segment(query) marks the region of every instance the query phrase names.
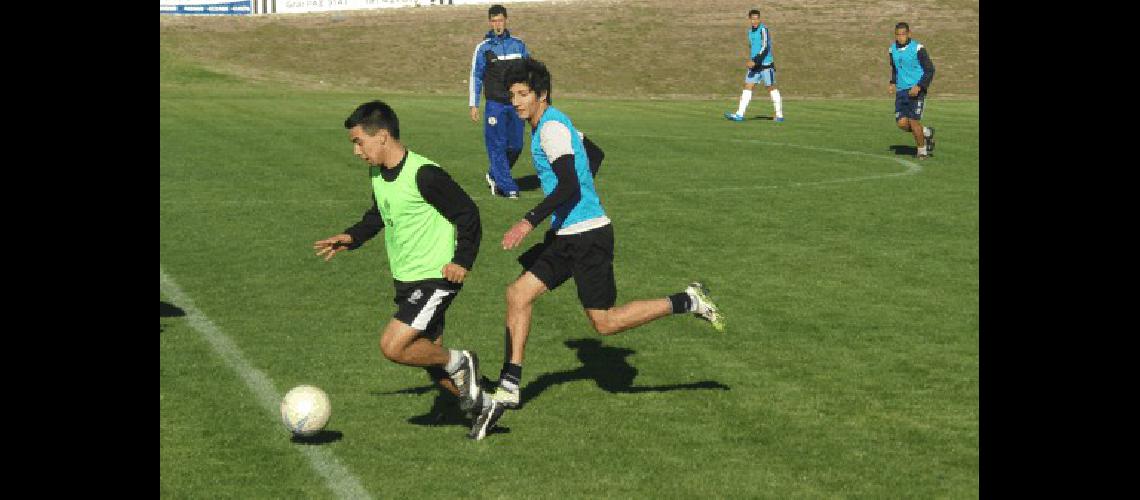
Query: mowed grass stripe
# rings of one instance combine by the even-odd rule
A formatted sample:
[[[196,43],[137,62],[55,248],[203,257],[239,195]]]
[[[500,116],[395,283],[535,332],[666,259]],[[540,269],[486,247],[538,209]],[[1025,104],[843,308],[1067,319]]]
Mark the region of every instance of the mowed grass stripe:
[[[282,395],[275,389],[271,379],[247,361],[241,351],[210,319],[197,309],[192,300],[160,267],[160,283],[161,291],[172,300],[175,305],[185,311],[187,320],[209,343],[216,354],[224,360],[228,366],[238,374],[252,392],[260,406],[273,417],[279,416],[279,405]],[[296,449],[306,456],[314,469],[325,479],[328,486],[339,498],[350,499],[366,499],[371,497],[354,475],[327,449],[310,446],[295,446]]]

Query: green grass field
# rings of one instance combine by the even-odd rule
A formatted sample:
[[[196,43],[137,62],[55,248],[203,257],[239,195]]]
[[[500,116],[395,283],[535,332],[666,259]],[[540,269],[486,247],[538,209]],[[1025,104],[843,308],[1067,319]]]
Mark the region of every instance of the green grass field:
[[[914,150],[911,138],[893,126],[893,105],[889,100],[785,100],[786,123],[724,121],[735,100],[558,99],[554,103],[607,152],[597,186],[615,228],[618,302],[673,294],[695,277],[707,279],[730,324],[725,335],[690,317],[667,318],[611,338],[593,334],[569,284],[537,303],[524,374],[525,407],[502,418],[503,431],[476,443],[463,438],[468,426],[427,384],[423,370],[394,365],[379,354],[378,333],[395,308],[382,238],[326,263],[312,254],[311,242],[340,232],[370,206],[366,166],[353,156],[342,122],[358,103],[382,97],[399,112],[404,144],[441,164],[480,204],[484,241],[470,280],[448,313],[446,344],[479,352],[486,377],[497,377],[503,349],[504,288],[519,271],[516,255],[497,246],[503,232],[542,196],[527,190],[518,202],[491,198],[482,179],[486,164],[481,128],[468,120],[464,97],[307,90],[252,84],[163,56],[160,73],[160,265],[186,296],[159,292],[166,312],[179,308],[202,314],[160,316],[160,495],[165,498],[334,498],[338,490],[309,461],[313,448],[336,460],[374,498],[432,497],[553,498],[974,498],[979,489],[979,102],[929,98],[925,121],[939,131],[936,157],[922,163],[895,150]],[[281,394],[296,384],[316,384],[327,391],[335,407],[325,440],[298,444],[200,330],[205,316]],[[749,107],[749,117],[770,116],[771,105],[762,95]],[[526,154],[515,167],[518,175],[534,174]]]

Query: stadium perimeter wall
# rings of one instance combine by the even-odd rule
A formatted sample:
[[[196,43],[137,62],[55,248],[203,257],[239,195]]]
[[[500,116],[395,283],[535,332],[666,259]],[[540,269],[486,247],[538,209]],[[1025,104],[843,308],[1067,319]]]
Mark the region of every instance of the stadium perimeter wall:
[[[553,0],[376,0],[237,0],[233,1],[217,0],[160,0],[160,14],[187,15],[235,15],[289,13],[327,12],[389,8],[478,4],[509,3],[525,1],[530,2],[541,2]]]

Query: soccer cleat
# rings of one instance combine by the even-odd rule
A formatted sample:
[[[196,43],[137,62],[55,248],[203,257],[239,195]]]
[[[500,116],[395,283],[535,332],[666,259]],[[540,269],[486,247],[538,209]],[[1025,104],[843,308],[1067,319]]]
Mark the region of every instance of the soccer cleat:
[[[508,409],[517,409],[520,405],[520,396],[518,391],[509,391],[500,386],[495,393],[491,395],[491,399],[498,402]]]
[[[480,400],[481,393],[481,389],[479,385],[478,359],[475,353],[470,351],[461,351],[462,358],[460,368],[455,372],[450,375],[452,380],[459,391],[459,405],[461,410],[470,414]]]
[[[929,158],[931,156],[928,154],[919,154],[915,157],[919,160],[925,160]]]
[[[710,322],[717,331],[723,333],[726,327],[724,316],[718,309],[709,296],[707,288],[700,282],[693,282],[684,290],[690,297],[693,303],[692,311],[697,317]]]
[[[505,196],[510,199],[519,199],[519,193],[516,191],[511,191]]]
[[[780,116],[775,118],[774,121],[778,123],[781,123],[785,121],[784,117]]]
[[[925,136],[925,142],[928,154],[932,154],[935,147],[935,143],[934,139],[935,129],[932,127],[928,127],[931,133],[927,136]]]
[[[744,120],[744,116],[736,114],[735,113],[725,112],[724,117],[729,120],[738,122]]]
[[[498,421],[502,416],[506,409],[504,405],[496,400],[492,399],[490,404],[485,406],[479,414],[474,420],[467,437],[476,441],[484,439],[489,431],[494,428]]]

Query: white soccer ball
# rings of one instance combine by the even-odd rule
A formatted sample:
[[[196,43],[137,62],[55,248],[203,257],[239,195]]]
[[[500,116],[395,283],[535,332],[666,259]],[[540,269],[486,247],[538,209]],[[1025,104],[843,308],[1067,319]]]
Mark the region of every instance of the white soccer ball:
[[[300,385],[288,391],[281,403],[280,410],[283,423],[288,430],[297,436],[312,436],[322,430],[327,424],[331,414],[331,405],[327,394],[319,388],[311,385]]]

